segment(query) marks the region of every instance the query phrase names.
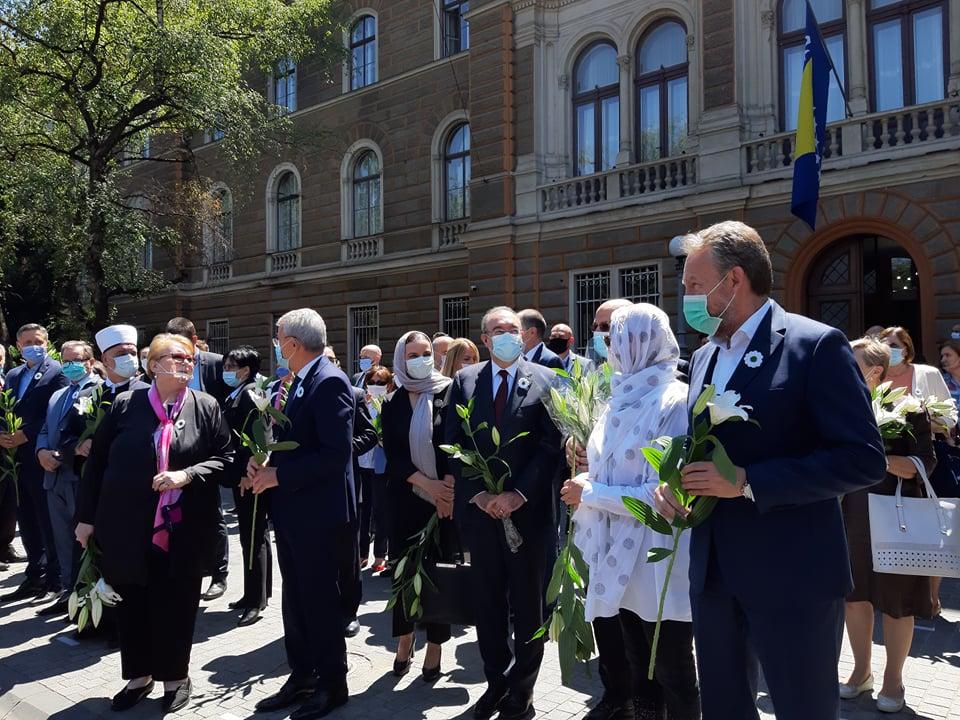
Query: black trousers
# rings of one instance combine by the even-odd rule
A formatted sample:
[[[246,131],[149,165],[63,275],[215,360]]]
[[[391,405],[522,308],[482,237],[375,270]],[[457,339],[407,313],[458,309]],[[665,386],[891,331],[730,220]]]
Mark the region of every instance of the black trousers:
[[[515,554],[507,547],[502,523],[491,518],[479,517],[461,525],[461,533],[471,554],[473,591],[476,601],[478,643],[488,685],[507,689],[520,700],[530,700],[543,658],[543,639],[531,639],[543,622],[543,586],[546,528],[520,530],[524,542]],[[513,615],[513,652],[510,648],[510,611]],[[470,507],[467,512],[481,512]]]
[[[389,551],[389,539],[391,535],[390,516],[388,502],[387,476],[380,474],[375,474],[371,483],[372,491],[372,509],[371,532],[373,536],[373,553],[375,558],[387,558]],[[361,550],[366,546],[361,545]]]
[[[6,549],[12,542],[16,534],[17,520],[17,512],[16,491],[12,481],[8,480],[0,483],[0,551]]]
[[[359,545],[360,529],[359,519],[354,519],[347,527],[347,531],[338,537],[336,553],[343,621],[348,622],[356,618],[362,599],[362,582]]]
[[[612,617],[597,617],[592,623],[598,654],[599,673],[604,690],[604,698],[611,702],[626,703],[633,697],[631,678],[631,670],[624,645],[624,632],[619,615]]]
[[[241,496],[239,489],[234,489],[233,494],[238,520],[243,566],[243,595],[240,602],[240,607],[246,609],[264,609],[272,592],[272,554],[267,519],[267,499],[262,497],[255,503],[256,496],[249,491]],[[256,515],[253,511],[256,503]],[[251,565],[251,548],[253,556]]]
[[[651,718],[675,720],[700,720],[701,714],[699,693],[693,647],[693,623],[674,621],[662,621],[653,679],[648,681],[648,670],[655,627],[655,623],[645,621],[629,610],[620,609],[619,618],[623,633],[624,646],[632,680],[632,690],[638,712]]]
[[[119,584],[113,587],[124,598],[115,607],[120,643],[122,677],[127,680],[150,675],[156,681],[174,681],[187,678],[196,618],[200,602],[202,577],[182,578],[168,576],[166,557],[153,557],[149,564],[147,585]]]
[[[283,582],[282,607],[286,653],[292,677],[302,680],[316,677],[322,689],[339,689],[345,684],[347,668],[342,605],[338,576],[337,553],[342,543],[351,542],[343,536],[356,533],[355,527],[342,526],[334,528],[317,527],[308,521],[283,523],[274,518],[274,527],[279,565]]]
[[[25,548],[28,560],[25,572],[27,579],[38,583],[42,582],[48,590],[57,591],[61,589],[59,562],[56,554],[46,494],[43,488],[42,473],[26,472],[22,465],[19,482],[20,502],[16,512],[22,541]]]
[[[222,506],[222,495],[218,504],[220,520],[218,528],[218,535],[215,556],[215,566],[211,570],[212,581],[226,582],[228,571],[228,530],[226,525],[226,521]]]

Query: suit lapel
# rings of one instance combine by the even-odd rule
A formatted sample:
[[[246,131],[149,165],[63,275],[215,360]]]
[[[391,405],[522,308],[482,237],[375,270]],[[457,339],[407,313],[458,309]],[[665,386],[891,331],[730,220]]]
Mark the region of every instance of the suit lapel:
[[[486,365],[482,368],[477,377],[473,395],[474,403],[474,409],[471,421],[473,428],[485,420],[492,425],[494,420],[493,395],[493,369],[494,365],[492,361],[488,361]]]
[[[753,381],[767,370],[770,360],[779,347],[783,340],[783,331],[785,327],[785,313],[779,305],[771,301],[770,308],[761,321],[743,357],[737,365],[727,385],[727,389],[733,389],[742,395]]]
[[[40,364],[34,368],[30,368],[24,363],[23,368],[23,372],[28,374],[30,378],[22,396],[18,402],[22,402],[26,400],[31,391],[41,382],[44,375],[47,371],[49,367],[49,359],[45,358]]]
[[[504,420],[508,422],[517,416],[520,407],[529,389],[530,375],[527,362],[521,360],[508,397],[508,401]]]

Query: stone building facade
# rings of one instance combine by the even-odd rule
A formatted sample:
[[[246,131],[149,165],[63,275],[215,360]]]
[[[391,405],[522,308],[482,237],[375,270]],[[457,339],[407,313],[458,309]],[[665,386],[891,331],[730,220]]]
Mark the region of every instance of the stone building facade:
[[[670,239],[722,219],[739,219],[758,228],[770,249],[775,267],[775,297],[789,308],[824,320],[855,336],[871,325],[904,324],[929,361],[960,315],[960,0],[816,0],[813,4],[846,92],[846,111],[837,87],[833,91],[816,232],[790,215],[791,155],[798,31],[799,0],[370,0],[354,9],[344,41],[349,50],[341,77],[325,78],[306,61],[263,79],[268,97],[288,107],[298,132],[322,138],[315,149],[263,160],[250,187],[217,189],[227,199],[221,225],[224,242],[191,261],[187,281],[148,301],[120,302],[120,316],[152,333],[172,314],[189,315],[216,350],[248,342],[266,351],[275,317],[296,306],[313,306],[326,318],[331,342],[342,357],[354,358],[362,344],[378,341],[388,352],[403,331],[414,328],[479,338],[479,316],[493,304],[540,308],[550,323],[568,322],[585,345],[593,310],[603,298],[621,296],[658,303],[677,320],[680,259],[670,256]],[[218,182],[217,139],[196,151],[211,179]]]

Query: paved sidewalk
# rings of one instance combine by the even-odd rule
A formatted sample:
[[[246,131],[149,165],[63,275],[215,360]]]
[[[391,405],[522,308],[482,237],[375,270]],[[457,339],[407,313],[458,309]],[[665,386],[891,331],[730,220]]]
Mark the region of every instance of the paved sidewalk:
[[[81,719],[110,716],[109,698],[121,688],[118,652],[97,641],[76,642],[63,620],[37,618],[35,605],[20,603],[0,607],[0,719],[30,720],[34,718]],[[394,643],[390,636],[389,615],[384,611],[389,591],[388,578],[364,575],[365,602],[360,612],[362,632],[348,642],[351,701],[331,717],[336,720],[407,720],[470,717],[469,708],[484,690],[481,664],[473,630],[459,629],[444,650],[442,679],[431,687],[419,678],[420,653],[410,674],[399,681],[391,675]],[[221,600],[202,604],[191,664],[195,698],[177,717],[234,720],[251,717],[256,701],[278,689],[286,675],[280,614],[279,572],[275,572],[274,596],[261,621],[249,628],[235,628],[236,615],[226,604],[240,594],[240,551],[235,520],[231,515],[231,586]],[[944,583],[944,619],[919,625],[907,671],[907,698],[911,709],[891,717],[960,720],[960,583]],[[569,720],[583,717],[600,692],[595,660],[590,675],[580,674],[575,689],[561,687],[555,647],[549,644],[534,700],[540,719]],[[843,706],[845,720],[864,720],[881,717],[867,695]],[[123,716],[130,719],[159,717],[159,689],[151,699]],[[0,594],[19,584],[19,572],[0,575]],[[774,717],[768,697],[760,697],[764,720]],[[882,672],[882,647],[876,647],[875,672]],[[851,663],[847,647],[841,672],[849,671]],[[256,716],[270,720],[285,717],[284,713]]]

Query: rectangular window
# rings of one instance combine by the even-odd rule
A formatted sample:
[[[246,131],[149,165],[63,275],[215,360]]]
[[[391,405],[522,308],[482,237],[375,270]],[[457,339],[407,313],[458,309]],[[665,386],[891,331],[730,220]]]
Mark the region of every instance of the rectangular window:
[[[230,347],[229,340],[229,320],[211,320],[207,322],[206,341],[210,352],[225,355],[229,352]]]
[[[365,346],[371,344],[379,344],[379,310],[377,305],[365,305],[361,306],[353,306],[348,309],[348,339],[349,373],[352,375],[360,371],[359,364],[359,352]]]
[[[282,108],[287,112],[294,112],[297,108],[296,65],[291,59],[284,59],[277,66],[274,77],[274,103]]]
[[[451,56],[469,49],[469,22],[463,17],[469,11],[469,2],[465,0],[442,0],[443,6],[442,23],[444,56]]]
[[[605,301],[615,298],[624,298],[634,302],[644,302],[659,306],[661,302],[660,285],[660,267],[658,262],[640,265],[618,266],[613,268],[574,272],[571,283],[571,324],[576,341],[576,353],[593,355],[590,350],[593,321],[597,308]]]
[[[915,105],[944,99],[944,63],[943,59],[944,45],[942,34],[943,29],[942,8],[935,7],[917,12],[913,16],[914,73]]]
[[[440,329],[449,336],[455,338],[470,338],[469,317],[469,296],[452,296],[441,298],[440,317]]]
[[[796,130],[797,124],[800,89],[804,57],[804,46],[801,44],[783,48],[782,55],[783,70],[784,130]],[[827,118],[828,122],[842,120],[845,115],[843,96],[835,75],[831,71],[829,80]],[[840,77],[845,78],[845,57],[843,33],[829,36],[823,40]]]
[[[873,25],[874,71],[876,105],[875,110],[880,111],[904,107],[904,93],[901,36],[901,20],[895,19]]]

